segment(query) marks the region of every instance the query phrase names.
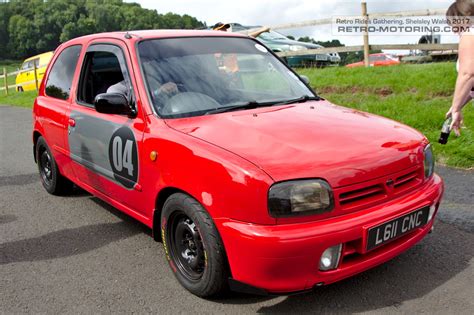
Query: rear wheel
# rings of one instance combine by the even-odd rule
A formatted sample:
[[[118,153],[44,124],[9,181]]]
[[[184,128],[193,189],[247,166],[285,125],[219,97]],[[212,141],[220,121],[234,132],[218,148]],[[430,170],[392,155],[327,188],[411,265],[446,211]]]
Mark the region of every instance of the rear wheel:
[[[73,187],[73,183],[63,176],[60,173],[56,163],[47,144],[43,137],[39,137],[36,144],[36,159],[40,176],[41,181],[43,186],[49,194],[57,195],[61,195],[66,194],[71,192]]]
[[[229,274],[227,261],[222,241],[212,220],[208,214],[198,202],[186,194],[178,193],[168,198],[164,205],[161,219],[163,244],[167,258],[176,277],[183,286],[192,293],[201,297],[215,297],[227,291],[227,283]]]

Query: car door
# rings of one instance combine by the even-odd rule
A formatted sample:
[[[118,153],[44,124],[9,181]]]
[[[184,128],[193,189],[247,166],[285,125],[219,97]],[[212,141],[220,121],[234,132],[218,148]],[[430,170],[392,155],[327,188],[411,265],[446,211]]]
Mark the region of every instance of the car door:
[[[122,82],[127,89],[126,95],[130,103],[135,107],[136,87],[128,50],[125,44],[117,39],[90,43],[83,58],[80,77],[78,82],[76,99],[72,102],[69,113],[69,123],[68,142],[75,175],[80,183],[91,188],[136,212],[144,212],[141,195],[139,151],[142,145],[144,126],[144,115],[140,108],[136,108],[137,113],[136,117],[130,117],[123,115],[98,113],[94,107],[94,99],[98,94],[105,93],[113,85]]]
[[[56,54],[44,85],[44,91],[40,91],[40,95],[36,99],[34,109],[34,114],[38,121],[34,122],[39,124],[38,128],[48,144],[61,171],[62,175],[69,177],[73,177],[69,155],[65,139],[68,131],[67,115],[72,97],[73,82],[78,68],[77,66],[82,49],[82,45],[77,44],[64,47],[60,47]]]
[[[30,82],[25,86],[25,90],[35,90],[36,88],[35,76],[35,72],[34,67],[39,65],[39,58],[34,58],[36,59],[33,59],[28,62],[28,66],[30,70],[27,73],[26,71],[27,79],[26,77],[27,82]]]
[[[28,83],[29,79],[30,66],[32,66],[31,62],[29,61],[25,61],[22,65],[19,71],[20,71],[16,79],[16,84],[20,87],[21,87],[23,91],[27,90],[27,84],[24,83]]]
[[[49,54],[42,57],[40,57],[38,64],[38,78],[39,84],[40,84],[44,77],[45,72],[48,64],[49,62],[48,58]]]

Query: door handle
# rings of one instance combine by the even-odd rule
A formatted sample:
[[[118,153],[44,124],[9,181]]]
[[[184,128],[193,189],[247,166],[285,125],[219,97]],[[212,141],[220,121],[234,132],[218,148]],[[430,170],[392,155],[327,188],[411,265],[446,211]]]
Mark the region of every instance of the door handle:
[[[69,118],[68,121],[69,126],[74,127],[76,126],[76,122],[75,119],[71,118]]]

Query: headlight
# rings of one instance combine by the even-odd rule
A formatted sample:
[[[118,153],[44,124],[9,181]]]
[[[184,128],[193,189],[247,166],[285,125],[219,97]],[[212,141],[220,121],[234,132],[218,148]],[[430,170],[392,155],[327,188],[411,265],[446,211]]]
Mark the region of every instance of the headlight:
[[[304,215],[319,214],[330,212],[334,207],[333,195],[332,190],[328,183],[323,180],[318,180],[301,180],[278,183],[272,186],[269,191],[269,212],[274,217],[284,217]]]
[[[306,47],[298,45],[291,45],[290,47],[290,51],[298,51],[305,50],[306,48]]]
[[[425,178],[427,179],[431,177],[433,175],[434,171],[434,163],[435,165],[434,156],[432,151],[432,147],[429,143],[429,145],[427,145],[424,151],[424,168]]]

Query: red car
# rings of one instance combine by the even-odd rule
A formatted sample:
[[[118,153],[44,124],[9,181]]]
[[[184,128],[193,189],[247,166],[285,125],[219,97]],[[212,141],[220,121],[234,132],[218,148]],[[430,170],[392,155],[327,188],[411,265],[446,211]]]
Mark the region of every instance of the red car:
[[[378,54],[373,54],[369,55],[369,64],[371,67],[384,66],[388,66],[399,65],[400,63],[398,57],[385,53],[376,53]],[[364,61],[360,61],[360,62],[349,64],[345,66],[349,68],[360,67],[364,66]]]
[[[33,138],[35,157],[43,186],[51,194],[65,194],[75,184],[150,227],[156,240],[162,240],[167,260],[178,281],[191,292],[202,297],[216,296],[229,288],[259,294],[281,294],[307,290],[344,279],[380,264],[400,254],[421,240],[431,229],[443,192],[443,182],[434,172],[434,161],[431,147],[425,137],[414,129],[384,118],[334,105],[316,95],[309,86],[306,78],[299,77],[268,49],[254,39],[236,34],[208,31],[139,31],[98,34],[74,39],[58,47],[48,68],[33,109]]]

